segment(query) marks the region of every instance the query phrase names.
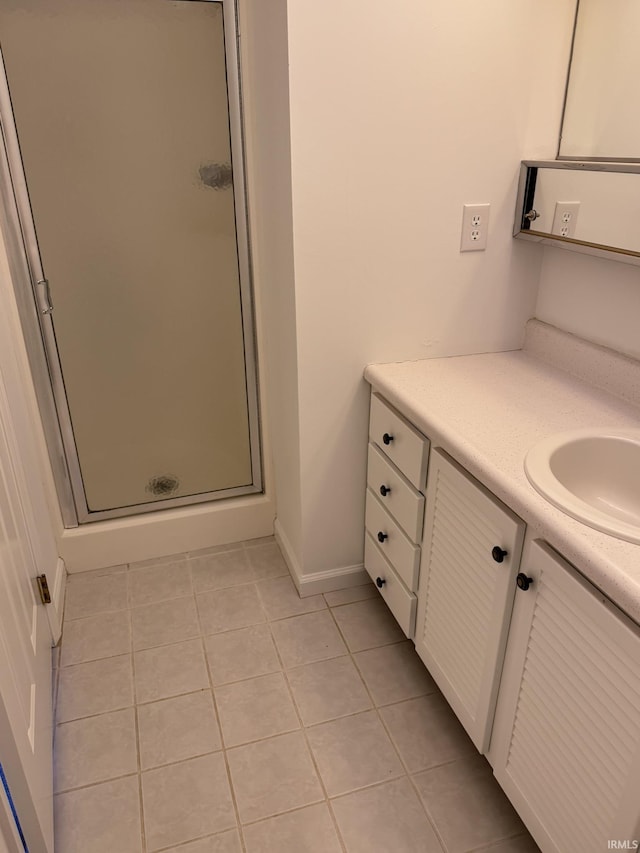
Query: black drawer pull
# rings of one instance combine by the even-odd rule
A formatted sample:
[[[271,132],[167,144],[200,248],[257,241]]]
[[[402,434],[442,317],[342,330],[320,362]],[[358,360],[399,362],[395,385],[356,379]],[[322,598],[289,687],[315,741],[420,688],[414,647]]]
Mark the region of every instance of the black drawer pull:
[[[504,557],[509,553],[505,550],[504,550],[498,546],[494,546],[491,553],[494,560],[499,563],[503,563]]]
[[[380,530],[377,534],[378,542],[382,543],[388,538],[388,534],[385,533],[381,531]]]
[[[384,434],[382,438],[384,444],[388,446],[394,439],[394,436],[389,434],[390,433],[384,433]]]
[[[381,485],[379,490],[381,495],[384,497],[391,493],[391,488],[384,485]]]
[[[518,588],[524,591],[528,590],[531,584],[533,584],[533,579],[527,576],[523,573],[518,573],[516,580]]]
[[[386,580],[380,577],[376,577],[376,584],[379,589],[380,589],[386,584]]]

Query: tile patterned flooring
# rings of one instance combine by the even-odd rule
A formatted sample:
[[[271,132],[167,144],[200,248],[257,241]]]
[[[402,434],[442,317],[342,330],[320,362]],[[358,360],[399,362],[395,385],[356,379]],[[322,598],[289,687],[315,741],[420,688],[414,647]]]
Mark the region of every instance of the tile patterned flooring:
[[[538,850],[493,778],[488,764],[479,756],[372,585],[299,599],[275,542],[271,539],[69,576],[63,640],[59,656],[55,745],[56,850],[60,853],[350,853],[460,853],[483,850],[493,853],[533,853]]]

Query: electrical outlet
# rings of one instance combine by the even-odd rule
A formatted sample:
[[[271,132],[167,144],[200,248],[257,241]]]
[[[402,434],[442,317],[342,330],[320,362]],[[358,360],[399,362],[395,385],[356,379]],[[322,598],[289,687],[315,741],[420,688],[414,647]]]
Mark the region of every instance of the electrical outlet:
[[[463,207],[462,232],[461,237],[460,252],[485,250],[487,243],[487,236],[489,220],[490,203],[471,205],[466,203]]]
[[[552,226],[552,234],[570,238],[574,237],[580,205],[580,202],[560,202],[556,202]]]

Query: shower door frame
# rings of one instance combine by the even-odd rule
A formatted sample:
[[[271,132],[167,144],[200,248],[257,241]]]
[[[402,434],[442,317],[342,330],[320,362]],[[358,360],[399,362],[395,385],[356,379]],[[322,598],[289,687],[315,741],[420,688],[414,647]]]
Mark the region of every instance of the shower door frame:
[[[18,307],[64,526],[69,529],[83,523],[118,518],[264,492],[259,409],[257,356],[246,189],[241,78],[238,49],[239,34],[237,0],[182,0],[182,2],[211,2],[222,6],[223,15],[226,80],[233,179],[234,206],[245,366],[245,378],[249,427],[252,482],[248,485],[97,511],[88,508],[51,314],[45,276],[39,251],[36,229],[30,202],[2,49],[0,41],[0,192],[1,207],[0,218]]]

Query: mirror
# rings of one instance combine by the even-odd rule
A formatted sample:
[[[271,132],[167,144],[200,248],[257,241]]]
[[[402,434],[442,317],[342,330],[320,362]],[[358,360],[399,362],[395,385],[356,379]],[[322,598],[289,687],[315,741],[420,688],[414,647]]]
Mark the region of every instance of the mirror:
[[[640,30],[640,0],[578,0],[574,36],[562,126],[558,159],[549,161],[526,161],[522,164],[513,236],[603,257],[640,265],[640,232],[637,227],[640,211],[640,113],[637,109],[636,87],[640,72],[640,54],[635,39]]]
[[[521,169],[514,236],[615,259],[628,263],[640,264],[640,232],[636,224],[640,221],[640,164],[556,161],[523,161]]]
[[[640,51],[636,40],[640,31],[640,2],[636,0],[579,0],[559,153],[559,157],[602,160],[640,160],[640,113],[637,108],[637,84],[640,74]]]

